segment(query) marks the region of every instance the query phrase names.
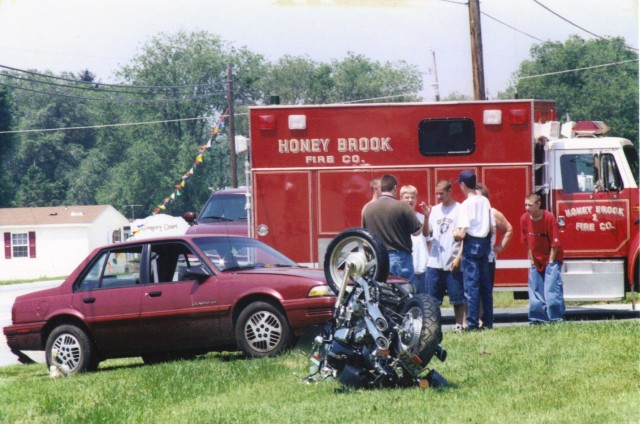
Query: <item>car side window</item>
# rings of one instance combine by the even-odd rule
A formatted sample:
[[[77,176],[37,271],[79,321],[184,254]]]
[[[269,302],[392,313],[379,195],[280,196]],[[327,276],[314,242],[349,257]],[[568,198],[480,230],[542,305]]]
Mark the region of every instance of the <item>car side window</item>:
[[[77,291],[86,291],[98,289],[106,289],[120,287],[134,286],[140,283],[140,266],[142,255],[142,246],[135,246],[126,248],[106,250],[99,255],[81,280],[77,287]]]
[[[200,262],[195,254],[186,245],[176,242],[168,243],[155,243],[151,245],[149,259],[149,283],[164,283],[181,281],[187,268],[200,265]]]

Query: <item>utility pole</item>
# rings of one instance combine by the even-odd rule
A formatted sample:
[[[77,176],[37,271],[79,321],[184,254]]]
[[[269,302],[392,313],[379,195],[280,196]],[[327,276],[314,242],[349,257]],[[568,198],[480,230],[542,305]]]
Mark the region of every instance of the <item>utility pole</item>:
[[[436,60],[435,51],[432,50],[433,68],[433,79],[432,86],[434,93],[436,103],[440,101],[440,99],[439,84],[437,75],[437,71]]]
[[[230,155],[232,179],[232,188],[238,188],[237,171],[237,164],[235,144],[234,110],[234,97],[233,86],[232,69],[231,65],[227,65],[227,89],[228,109],[229,117],[228,115],[229,131]]]
[[[485,86],[484,79],[483,56],[480,15],[480,9],[479,0],[469,0],[469,16],[471,43],[472,68],[474,92],[474,100],[485,100]]]
[[[131,221],[135,220],[135,212],[134,208],[136,207],[140,207],[143,205],[134,204],[130,204],[132,205],[124,205],[131,208],[131,212],[132,216],[131,217]]]

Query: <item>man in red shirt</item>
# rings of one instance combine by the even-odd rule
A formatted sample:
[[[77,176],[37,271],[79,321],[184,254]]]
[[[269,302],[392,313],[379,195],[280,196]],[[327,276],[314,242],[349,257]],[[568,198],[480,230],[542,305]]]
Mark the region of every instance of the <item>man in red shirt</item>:
[[[529,322],[533,324],[562,321],[565,309],[561,276],[561,268],[563,260],[563,254],[559,237],[559,227],[553,214],[541,208],[541,200],[539,194],[531,193],[525,198],[525,206],[526,212],[520,217],[521,235],[521,241],[526,244],[529,258],[531,265],[529,272],[528,288],[530,305],[529,310]]]

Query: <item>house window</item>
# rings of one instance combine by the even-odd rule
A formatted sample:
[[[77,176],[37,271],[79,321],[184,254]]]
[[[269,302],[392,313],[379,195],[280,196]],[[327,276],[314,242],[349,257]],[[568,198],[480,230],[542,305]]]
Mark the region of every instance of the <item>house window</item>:
[[[14,258],[21,257],[29,257],[28,251],[29,243],[28,237],[28,233],[11,233],[12,245],[12,255]]]
[[[4,232],[5,259],[20,258],[36,258],[36,232],[16,233]]]

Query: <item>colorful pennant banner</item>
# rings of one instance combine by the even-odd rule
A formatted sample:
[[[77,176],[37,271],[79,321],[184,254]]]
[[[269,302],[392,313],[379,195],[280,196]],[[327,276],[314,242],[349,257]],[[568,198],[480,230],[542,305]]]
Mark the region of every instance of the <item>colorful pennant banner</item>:
[[[158,214],[162,211],[164,211],[172,200],[181,195],[181,191],[185,186],[190,177],[194,174],[198,164],[203,163],[203,157],[207,149],[211,147],[212,143],[220,131],[224,129],[226,116],[223,114],[218,122],[214,127],[210,133],[209,141],[205,145],[201,146],[192,167],[182,176],[179,184],[175,185],[175,191],[169,196],[163,199],[162,204],[158,205],[154,210],[154,215]]]

